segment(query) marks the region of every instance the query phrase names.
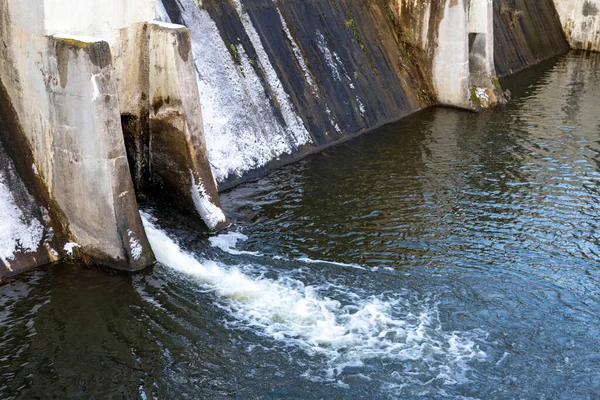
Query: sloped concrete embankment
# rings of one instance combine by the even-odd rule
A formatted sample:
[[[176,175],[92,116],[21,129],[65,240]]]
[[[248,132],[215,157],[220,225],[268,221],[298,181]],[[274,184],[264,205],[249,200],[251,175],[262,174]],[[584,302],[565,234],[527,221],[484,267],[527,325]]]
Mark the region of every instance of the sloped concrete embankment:
[[[492,7],[490,1],[478,1],[471,20],[469,2],[464,0],[425,1],[345,0],[337,2],[269,0],[240,0],[217,2],[186,0],[160,0],[157,10],[160,20],[184,25],[190,28],[199,83],[209,161],[221,190],[263,173],[269,169],[289,162],[432,105],[442,104],[471,109],[492,104],[498,101],[494,83]],[[471,47],[469,39],[472,34],[477,38]]]
[[[498,75],[502,77],[513,74],[547,59],[568,52],[570,48],[564,33],[556,10],[552,0],[494,0],[494,12],[495,64]]]

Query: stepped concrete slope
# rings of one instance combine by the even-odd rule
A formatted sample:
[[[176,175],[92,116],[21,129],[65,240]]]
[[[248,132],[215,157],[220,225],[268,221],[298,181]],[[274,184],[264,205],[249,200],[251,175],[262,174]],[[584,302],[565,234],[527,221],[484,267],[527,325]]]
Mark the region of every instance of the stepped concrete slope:
[[[65,257],[79,257],[94,263],[129,271],[140,270],[155,260],[139,216],[137,198],[157,198],[194,215],[208,229],[217,230],[229,223],[221,209],[218,192],[270,170],[435,104],[477,111],[506,102],[498,77],[507,76],[572,48],[598,50],[598,0],[336,0],[234,0],[224,1],[180,0],[0,0],[0,208],[6,211],[7,228],[0,236],[0,278]]]

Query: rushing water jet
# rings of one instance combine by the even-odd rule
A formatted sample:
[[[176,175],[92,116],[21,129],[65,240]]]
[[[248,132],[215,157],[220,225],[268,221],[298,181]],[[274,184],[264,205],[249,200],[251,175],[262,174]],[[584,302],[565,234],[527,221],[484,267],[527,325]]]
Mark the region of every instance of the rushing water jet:
[[[375,360],[397,363],[407,360],[415,361],[409,373],[431,375],[432,379],[441,379],[446,384],[464,383],[471,362],[486,360],[485,352],[481,351],[475,341],[485,340],[484,332],[445,332],[441,326],[435,305],[426,299],[415,304],[396,294],[365,295],[346,288],[339,294],[344,298],[338,299],[321,294],[331,292],[332,284],[322,283],[316,286],[306,285],[299,279],[285,273],[274,279],[250,276],[252,265],[228,266],[220,262],[207,259],[200,260],[182,250],[167,234],[151,222],[151,215],[141,214],[151,244],[160,263],[199,281],[213,290],[220,297],[216,301],[236,319],[228,325],[233,328],[250,329],[281,342],[286,346],[296,346],[314,356],[322,356],[326,361],[324,367],[306,373],[309,379],[339,381],[346,368],[361,367]],[[235,255],[249,254],[237,251],[229,246],[220,246]]]

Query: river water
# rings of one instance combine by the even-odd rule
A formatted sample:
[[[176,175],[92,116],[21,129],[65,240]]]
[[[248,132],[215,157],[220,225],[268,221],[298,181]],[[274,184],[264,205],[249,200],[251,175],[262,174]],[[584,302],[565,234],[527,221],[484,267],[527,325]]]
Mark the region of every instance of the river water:
[[[189,218],[148,205],[142,215],[160,264],[150,271],[127,278],[64,263],[28,273],[0,287],[0,398],[132,398],[151,399],[244,398],[577,399],[598,398],[600,386],[600,55],[572,54],[526,71],[503,83],[514,95],[507,107],[477,115],[443,108],[429,110],[278,170],[257,181],[244,184],[223,195],[224,208],[235,223],[229,232],[208,239]]]

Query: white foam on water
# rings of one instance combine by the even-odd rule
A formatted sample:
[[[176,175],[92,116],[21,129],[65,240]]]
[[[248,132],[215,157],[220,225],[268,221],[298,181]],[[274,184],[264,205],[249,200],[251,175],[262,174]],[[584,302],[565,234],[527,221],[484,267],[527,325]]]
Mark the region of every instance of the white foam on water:
[[[348,267],[357,269],[366,270],[363,266],[356,264],[343,263],[339,262],[322,260],[316,259],[311,259],[307,257],[301,257],[296,260],[306,263],[311,264],[327,264],[345,267]]]
[[[227,232],[229,233],[220,234],[216,236],[209,238],[209,242],[210,242],[212,246],[218,248],[227,253],[234,255],[242,255],[242,254],[258,256],[262,256],[262,254],[258,252],[244,251],[235,249],[239,241],[244,241],[248,239],[246,235],[236,232]]]
[[[322,358],[325,362],[316,362],[304,373],[305,378],[318,381],[341,382],[344,370],[350,367],[360,367],[372,360],[379,360],[387,364],[401,363],[403,372],[393,379],[423,385],[422,376],[441,380],[446,384],[465,383],[470,361],[485,360],[486,355],[475,343],[484,337],[483,332],[446,332],[442,327],[435,302],[415,299],[409,300],[397,295],[364,295],[351,288],[335,286],[326,282],[314,286],[282,274],[276,279],[252,276],[241,271],[241,266],[232,266],[211,260],[199,259],[183,250],[163,231],[151,223],[149,215],[141,214],[148,237],[158,261],[167,267],[184,274],[207,286],[218,295],[217,303],[233,317],[231,328],[250,329],[257,334],[268,337],[284,345],[301,349],[310,355]],[[240,234],[222,236],[215,243],[228,249],[241,238]]]
[[[208,238],[212,246],[218,248],[227,253],[234,255],[250,255],[260,257],[268,257],[260,252],[240,250],[236,249],[238,242],[246,241],[249,237],[239,232],[227,232]],[[306,256],[294,259],[278,255],[276,255],[271,258],[287,261],[295,261],[307,264],[325,264],[357,269],[366,270],[366,268],[357,264],[351,264],[332,261],[313,259]]]
[[[21,209],[16,205],[15,200],[9,188],[5,183],[5,175],[0,171],[0,219],[1,223],[0,232],[0,259],[11,271],[10,261],[14,260],[15,254],[20,251],[29,252],[36,251],[42,242],[44,232],[44,228],[40,221],[34,218],[26,218]]]

